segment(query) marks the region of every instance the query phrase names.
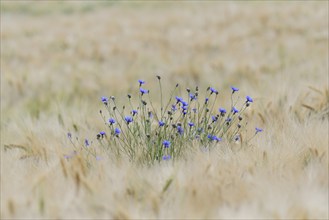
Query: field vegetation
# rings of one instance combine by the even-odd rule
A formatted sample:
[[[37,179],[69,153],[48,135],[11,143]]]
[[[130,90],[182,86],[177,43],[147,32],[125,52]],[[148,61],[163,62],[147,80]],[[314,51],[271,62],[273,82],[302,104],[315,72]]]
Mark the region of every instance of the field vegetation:
[[[329,6],[327,1],[235,1],[185,1],[179,2],[115,1],[1,1],[1,219],[217,219],[329,219],[329,162],[328,158],[329,82],[328,74],[329,46]],[[201,126],[204,121],[192,117],[192,105],[187,88],[195,95],[197,85],[200,92],[198,111],[202,109],[204,100],[208,95],[214,107],[207,117],[212,120],[210,113],[219,114],[218,119],[224,121],[219,108],[226,108],[225,117],[232,116],[231,85],[239,89],[233,96],[241,111],[246,103],[250,104],[243,112],[243,131],[213,130],[212,136],[200,134],[201,141],[194,141],[197,129],[187,133],[190,121]],[[161,127],[162,104],[171,97],[179,110],[177,118],[183,118],[183,102],[175,99],[181,97],[188,102],[188,114],[182,121],[184,128],[181,137],[177,127]],[[119,115],[115,118],[111,96],[115,97],[119,109],[126,107],[125,116],[131,114],[131,110],[139,110],[131,123]],[[154,123],[148,127],[140,100],[145,98],[154,117]],[[121,123],[119,131],[109,125],[109,117]],[[156,144],[158,151],[147,151],[153,142],[147,142],[148,134]],[[132,105],[140,108],[130,108],[128,94],[132,94]],[[164,124],[172,126],[171,118],[166,116]],[[142,96],[140,88],[150,90]],[[252,102],[245,101],[247,96],[252,98]],[[107,102],[112,104],[107,112]],[[237,116],[232,122],[238,123]],[[157,76],[161,77],[161,87]],[[207,130],[208,124],[202,128]]]

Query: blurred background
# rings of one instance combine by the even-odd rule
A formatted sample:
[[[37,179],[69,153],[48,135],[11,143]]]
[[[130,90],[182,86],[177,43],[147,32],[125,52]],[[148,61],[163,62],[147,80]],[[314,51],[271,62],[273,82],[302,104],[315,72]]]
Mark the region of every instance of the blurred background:
[[[92,219],[109,218],[119,219],[138,218],[194,218],[207,219],[211,218],[288,219],[328,219],[328,118],[329,114],[328,61],[329,1],[72,1],[1,1],[0,25],[1,49],[1,172],[1,207],[1,218],[29,218],[78,219],[82,216]],[[125,104],[128,93],[136,94],[138,90],[138,78],[146,81],[145,88],[150,89],[155,105],[160,104],[156,75],[161,75],[164,91],[169,91],[179,82],[182,95],[186,87],[193,88],[198,85],[202,94],[209,85],[219,90],[219,107],[228,107],[225,103],[230,102],[231,85],[239,88],[240,103],[244,101],[246,95],[253,97],[254,103],[245,113],[250,135],[254,134],[256,125],[265,130],[253,140],[254,145],[235,151],[233,145],[220,147],[217,151],[206,157],[198,154],[191,155],[190,162],[167,164],[146,169],[136,169],[128,163],[116,165],[115,160],[107,159],[96,161],[90,169],[80,156],[66,162],[63,157],[74,149],[66,133],[71,132],[73,141],[82,142],[86,139],[98,143],[95,136],[105,126],[98,112],[103,106],[99,97],[115,95],[119,104]],[[167,194],[163,193],[172,182]]]
[[[321,90],[328,89],[328,1],[297,1],[287,2],[281,1],[249,2],[211,1],[207,2],[195,1],[170,2],[126,1],[1,1],[1,98],[2,122],[17,121],[28,116],[37,119],[61,112],[72,117],[84,108],[85,118],[94,118],[100,106],[99,97],[113,95],[125,98],[126,94],[136,89],[138,79],[146,80],[151,91],[157,86],[155,75],[161,75],[166,88],[171,89],[177,82],[188,87],[201,86],[205,87],[212,86],[224,93],[229,93],[229,86],[233,85],[240,88],[242,96],[249,95],[253,97],[264,106],[272,101],[293,103],[312,86]]]

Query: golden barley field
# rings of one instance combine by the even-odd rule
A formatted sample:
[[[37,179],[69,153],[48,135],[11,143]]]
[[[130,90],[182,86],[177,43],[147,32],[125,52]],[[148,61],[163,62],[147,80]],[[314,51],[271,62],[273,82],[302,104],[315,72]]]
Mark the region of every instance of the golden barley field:
[[[327,1],[168,1],[39,1],[1,1],[1,219],[329,219],[328,177],[329,167],[328,163],[329,103],[328,60],[329,6]],[[249,129],[246,134],[252,134],[255,125],[264,129],[253,139],[250,145],[241,147],[238,143],[220,144],[208,154],[194,149],[182,159],[163,161],[150,166],[137,165],[124,158],[119,159],[110,154],[100,153],[102,160],[94,160],[87,164],[83,155],[77,155],[69,160],[62,157],[73,149],[66,133],[71,132],[74,138],[94,140],[96,134],[105,126],[98,112],[103,107],[100,96],[114,96],[124,104],[128,93],[134,93],[138,88],[137,79],[144,79],[154,98],[154,105],[158,106],[156,75],[161,75],[164,89],[169,92],[178,82],[182,93],[186,87],[193,88],[198,85],[204,89],[211,85],[219,90],[220,103],[229,103],[230,85],[238,86],[240,97],[253,96],[254,102],[246,113]]]

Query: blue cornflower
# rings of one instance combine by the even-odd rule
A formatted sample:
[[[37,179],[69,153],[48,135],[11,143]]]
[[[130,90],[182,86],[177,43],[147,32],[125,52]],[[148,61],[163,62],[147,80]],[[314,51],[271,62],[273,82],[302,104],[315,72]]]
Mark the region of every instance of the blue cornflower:
[[[131,112],[134,117],[138,112],[137,110],[132,110]]]
[[[212,116],[212,122],[216,122],[218,119],[218,117],[216,116]]]
[[[102,95],[101,100],[104,104],[107,104],[109,99],[108,97],[103,96]]]
[[[183,105],[182,108],[185,112],[188,108],[188,106]]]
[[[259,128],[256,127],[255,130],[256,130],[256,134],[263,131],[263,129]]]
[[[165,122],[161,121],[159,121],[159,126],[161,127],[165,125]]]
[[[171,108],[174,113],[177,109],[176,105],[172,105],[172,108]]]
[[[121,132],[122,131],[118,128],[115,128],[115,135],[119,135]]]
[[[177,103],[182,102],[184,101],[182,97],[175,96],[177,97],[175,97],[177,101]]]
[[[103,131],[101,131],[98,136],[100,137],[101,135],[102,138],[107,134]]]
[[[232,92],[232,94],[235,92],[239,91],[239,89],[235,87],[231,86]]]
[[[221,141],[221,138],[218,138],[218,137],[214,135],[208,134],[207,138],[208,136],[208,140],[209,139],[212,141],[218,141],[216,142]]]
[[[140,87],[140,91],[142,95],[149,93],[149,90],[148,90],[141,88]]]
[[[169,148],[171,144],[170,141],[166,140],[164,140],[163,143],[162,143],[165,148]]]
[[[127,116],[124,118],[127,124],[131,123],[132,121],[133,123],[133,118],[131,116]]]
[[[223,116],[226,114],[226,109],[222,108],[219,108],[219,111],[222,117]]]
[[[86,147],[87,147],[91,144],[89,144],[89,140],[87,139],[86,138],[84,142]]]
[[[234,107],[232,107],[232,109],[233,115],[239,112],[239,110]]]
[[[164,160],[170,160],[171,158],[171,156],[169,155],[165,155],[161,158]]]
[[[223,139],[216,137],[218,136],[213,136],[212,139],[213,141],[217,141],[217,142],[222,140]]]
[[[184,106],[188,106],[188,103],[187,102],[183,100],[182,102],[181,100],[182,105]]]
[[[205,104],[207,104],[209,100],[209,98],[205,98]]]
[[[226,114],[224,113],[226,113],[226,109],[222,108],[219,108],[219,112],[222,113]]]
[[[192,122],[188,122],[188,125],[191,127],[195,126],[194,125],[194,123]]]
[[[195,94],[191,93],[189,95],[191,102],[193,100],[197,100],[197,98]]]
[[[140,86],[146,83],[145,82],[144,80],[138,80]]]
[[[116,122],[114,118],[110,118],[109,121],[110,125],[117,123]]]
[[[180,135],[182,135],[184,133],[184,129],[180,126],[177,126],[177,130]]]
[[[184,108],[182,112],[184,116],[187,114],[187,108],[185,111]]]
[[[215,93],[217,96],[218,92],[216,89],[215,89],[211,87],[209,88],[211,92],[210,94],[211,94]]]
[[[249,102],[253,102],[253,100],[250,96],[246,96],[246,102],[248,103]]]

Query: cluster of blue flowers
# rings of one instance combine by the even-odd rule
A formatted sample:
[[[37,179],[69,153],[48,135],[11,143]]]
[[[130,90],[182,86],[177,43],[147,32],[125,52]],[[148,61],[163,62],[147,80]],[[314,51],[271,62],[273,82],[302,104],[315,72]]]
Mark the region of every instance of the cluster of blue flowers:
[[[147,83],[143,80],[138,80],[139,89],[138,98],[134,100],[131,94],[128,93],[129,109],[125,106],[119,107],[116,102],[114,97],[101,97],[101,100],[107,112],[99,111],[106,125],[106,130],[99,132],[96,136],[97,140],[103,145],[114,145],[120,148],[117,152],[124,153],[132,160],[145,160],[151,163],[162,160],[166,161],[178,158],[184,154],[188,148],[189,143],[196,141],[201,142],[200,146],[214,146],[223,141],[230,143],[239,140],[240,134],[247,123],[243,116],[243,112],[254,102],[250,96],[246,96],[245,101],[238,107],[237,102],[233,102],[234,96],[240,90],[235,87],[231,86],[231,104],[230,108],[218,107],[216,112],[216,101],[220,93],[218,90],[212,87],[208,87],[205,94],[200,94],[199,87],[195,87],[193,91],[188,87],[186,96],[177,94],[178,83],[172,92],[167,102],[163,104],[161,80],[161,76],[157,76],[160,86],[160,107],[158,111],[154,106],[150,94],[150,90],[143,88]],[[84,145],[89,150],[91,142],[86,139]],[[263,131],[261,128],[255,128],[255,135]],[[107,149],[114,149],[108,146]],[[68,135],[71,140],[71,134]]]

